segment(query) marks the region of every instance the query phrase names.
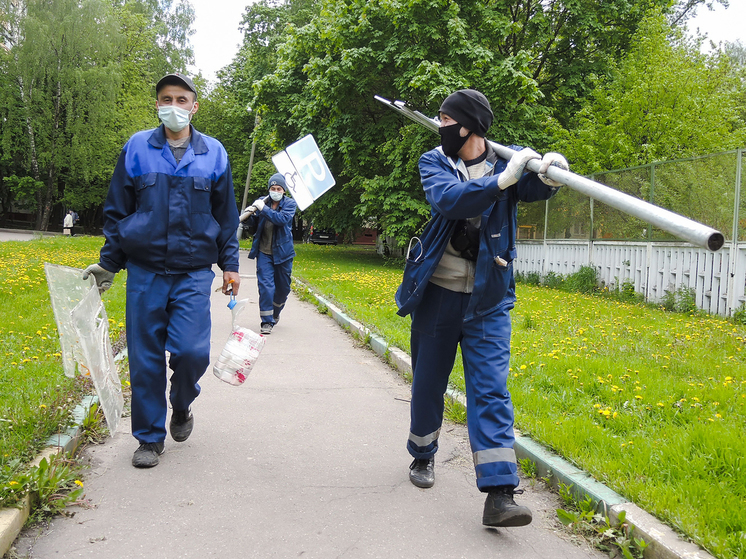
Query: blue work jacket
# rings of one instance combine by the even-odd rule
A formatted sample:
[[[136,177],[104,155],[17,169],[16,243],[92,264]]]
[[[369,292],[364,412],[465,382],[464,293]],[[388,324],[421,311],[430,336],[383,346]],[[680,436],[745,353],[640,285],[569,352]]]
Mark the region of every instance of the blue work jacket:
[[[429,280],[439,263],[458,221],[481,215],[479,234],[479,249],[476,265],[474,288],[465,315],[465,321],[489,312],[508,299],[514,299],[513,261],[516,256],[515,242],[517,225],[517,206],[519,201],[528,202],[550,199],[558,189],[544,184],[533,171],[525,173],[517,183],[503,190],[498,188],[498,176],[509,163],[497,155],[488,143],[486,164],[489,169],[484,177],[470,180],[464,162],[447,157],[439,147],[422,155],[419,161],[421,180],[432,216],[420,237],[413,238],[408,248],[406,265],[402,282],[396,293],[397,314],[405,316],[411,313],[421,300]],[[517,151],[520,146],[510,146]]]
[[[295,257],[292,233],[292,222],[297,206],[296,201],[284,195],[275,211],[271,207],[272,201],[268,196],[265,200],[265,205],[262,211],[258,211],[249,219],[257,223],[257,227],[250,252],[248,258],[253,259],[258,255],[260,240],[264,225],[268,219],[274,226],[272,245],[273,264],[279,264]]]
[[[119,157],[104,206],[104,233],[106,240],[101,252],[101,265],[110,271],[117,272],[125,267],[128,261],[151,272],[160,274],[183,273],[212,266],[216,262],[223,271],[239,272],[237,229],[239,221],[229,161],[224,147],[216,139],[201,134],[192,127],[190,145],[178,165],[167,142],[163,124],[156,129],[141,131],[133,135],[125,145]]]

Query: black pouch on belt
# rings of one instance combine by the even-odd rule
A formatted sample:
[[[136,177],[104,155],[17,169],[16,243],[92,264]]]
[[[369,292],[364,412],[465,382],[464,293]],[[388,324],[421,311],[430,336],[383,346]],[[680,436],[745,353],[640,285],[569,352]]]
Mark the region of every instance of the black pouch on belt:
[[[471,261],[476,261],[479,248],[479,229],[466,220],[459,220],[450,241],[453,248],[461,253],[461,257]]]

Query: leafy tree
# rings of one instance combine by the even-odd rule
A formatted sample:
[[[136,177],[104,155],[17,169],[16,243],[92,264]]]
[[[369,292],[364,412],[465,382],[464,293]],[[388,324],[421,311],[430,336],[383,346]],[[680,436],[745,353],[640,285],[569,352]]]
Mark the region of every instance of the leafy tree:
[[[15,86],[14,109],[20,110],[26,129],[25,138],[15,137],[18,147],[27,151],[27,168],[34,181],[43,181],[46,187],[38,192],[36,228],[47,229],[52,208],[58,197],[59,179],[63,177],[70,182],[90,183],[95,180],[101,168],[98,163],[107,151],[107,139],[90,132],[105,130],[111,123],[113,102],[119,78],[118,69],[112,61],[112,52],[119,40],[118,31],[110,15],[111,6],[100,0],[87,0],[81,3],[71,0],[32,0],[26,3],[26,14],[19,24],[19,41],[10,49],[11,56],[7,67],[10,80]]]
[[[744,141],[743,121],[739,113],[738,93],[743,91],[727,56],[719,52],[709,56],[699,52],[699,42],[690,40],[678,29],[671,30],[662,15],[653,15],[642,22],[635,45],[615,70],[610,80],[598,79],[598,86],[590,100],[578,114],[575,128],[565,136],[563,148],[578,170],[583,173],[642,165],[646,163],[709,153],[737,147]]]
[[[27,199],[31,191],[36,193],[35,207],[37,228],[46,230],[55,204],[61,202],[79,211],[89,225],[100,210],[119,151],[128,137],[137,130],[156,126],[154,88],[157,79],[168,72],[183,71],[192,58],[188,40],[194,15],[192,6],[185,0],[30,0],[21,4],[13,0],[0,0],[3,36],[7,49],[0,49],[0,114],[4,118],[0,141],[0,177],[10,178],[0,183],[0,201],[5,212],[14,200]]]
[[[255,84],[256,100],[266,125],[274,129],[278,149],[306,134],[314,134],[337,180],[337,186],[308,211],[315,219],[341,230],[360,224],[363,218],[376,217],[380,227],[403,242],[426,220],[428,212],[419,183],[416,162],[422,152],[437,145],[438,137],[404,121],[374,100],[374,95],[407,100],[426,114],[434,115],[443,98],[457,88],[472,87],[483,91],[492,102],[496,118],[491,131],[498,142],[530,145],[542,151],[553,144],[545,124],[550,117],[561,123],[568,121],[597,82],[587,76],[604,73],[629,45],[639,22],[651,5],[669,7],[669,1],[630,2],[495,0],[486,3],[474,0],[413,0],[401,4],[384,0],[322,0],[318,16],[304,26],[287,24],[284,34],[285,39],[277,51],[276,70]]]
[[[672,29],[663,15],[659,13],[648,16],[642,23],[633,47],[619,64],[612,68],[612,78],[598,80],[598,86],[560,142],[560,150],[565,152],[576,171],[582,174],[597,173],[604,170],[634,167],[627,172],[602,175],[598,180],[623,191],[709,224],[727,230],[733,206],[733,161],[730,157],[656,166],[654,185],[650,167],[635,168],[651,163],[708,154],[739,147],[746,138],[742,112],[743,86],[731,59],[719,50],[709,56],[700,52],[700,40],[688,39],[681,28]],[[596,205],[594,223],[598,234],[622,238],[639,238],[650,234],[649,225],[602,205]],[[661,233],[654,230],[653,235],[659,239]],[[555,212],[551,220],[562,216]]]

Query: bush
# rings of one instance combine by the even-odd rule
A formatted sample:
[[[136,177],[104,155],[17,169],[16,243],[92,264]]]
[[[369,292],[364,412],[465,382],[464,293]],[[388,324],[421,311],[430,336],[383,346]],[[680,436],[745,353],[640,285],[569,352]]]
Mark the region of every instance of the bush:
[[[635,290],[634,282],[628,279],[625,279],[620,286],[617,282],[617,295],[620,301],[632,303],[637,302],[643,299],[645,297],[641,294],[638,294]]]
[[[582,266],[578,272],[568,275],[564,283],[567,291],[576,292],[587,294],[595,292],[598,290],[598,283],[597,270],[591,266]]]
[[[550,270],[545,276],[543,280],[543,285],[549,288],[559,289],[563,289],[565,281],[562,275],[556,273]]]
[[[733,320],[738,324],[746,325],[746,303],[742,303],[741,307],[733,312]]]
[[[527,272],[529,273],[515,272],[515,278],[516,282],[529,284],[530,285],[538,286],[541,284],[540,280],[540,276],[538,272]]]
[[[662,300],[662,305],[665,310],[673,312],[678,312],[682,313],[695,312],[697,309],[694,289],[681,287],[674,291],[666,291]]]

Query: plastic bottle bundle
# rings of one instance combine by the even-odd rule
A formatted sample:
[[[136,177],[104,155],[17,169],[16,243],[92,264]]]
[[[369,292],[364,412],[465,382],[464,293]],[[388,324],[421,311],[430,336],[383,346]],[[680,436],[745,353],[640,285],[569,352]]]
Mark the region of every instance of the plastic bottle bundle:
[[[238,326],[236,322],[237,317],[246,305],[248,299],[236,302],[234,295],[228,305],[232,313],[232,331],[217,361],[212,368],[216,377],[225,382],[232,385],[239,385],[244,383],[260,354],[265,342],[265,337],[249,329]]]

